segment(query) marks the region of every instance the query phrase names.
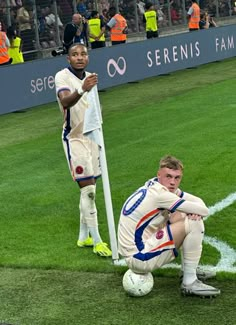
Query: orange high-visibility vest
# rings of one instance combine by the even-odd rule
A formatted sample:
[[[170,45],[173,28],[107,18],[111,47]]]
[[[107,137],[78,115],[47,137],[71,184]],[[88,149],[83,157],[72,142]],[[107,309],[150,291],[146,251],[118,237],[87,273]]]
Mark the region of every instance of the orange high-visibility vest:
[[[0,31],[0,64],[3,64],[9,61],[10,59],[9,55],[8,54],[8,50],[6,44],[6,33]]]
[[[111,29],[110,34],[111,32],[111,41],[123,41],[127,39],[127,35],[123,33],[123,30],[126,28],[127,24],[125,18],[119,14],[117,14],[113,17],[116,21],[116,22],[115,26]]]
[[[193,12],[189,20],[189,25],[188,23],[189,29],[199,29],[200,14],[200,10],[199,6],[195,3],[193,3],[192,8],[193,8]]]

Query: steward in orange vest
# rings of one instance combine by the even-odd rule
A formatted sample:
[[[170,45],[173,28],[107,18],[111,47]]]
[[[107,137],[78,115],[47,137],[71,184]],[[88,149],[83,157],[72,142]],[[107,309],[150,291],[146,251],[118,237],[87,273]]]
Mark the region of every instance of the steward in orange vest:
[[[8,48],[10,45],[10,44],[5,32],[0,31],[0,66],[10,64],[12,60],[11,59],[8,53]]]
[[[125,43],[127,39],[127,35],[128,31],[126,19],[120,14],[118,13],[116,13],[116,9],[115,7],[111,7],[109,10],[109,14],[111,18],[106,25],[108,30],[110,31],[110,34],[112,45],[116,45],[118,44]]]
[[[188,14],[189,21],[188,23],[189,31],[194,31],[199,29],[200,15],[200,9],[198,5],[196,0],[192,0],[192,5],[189,9],[187,14]]]

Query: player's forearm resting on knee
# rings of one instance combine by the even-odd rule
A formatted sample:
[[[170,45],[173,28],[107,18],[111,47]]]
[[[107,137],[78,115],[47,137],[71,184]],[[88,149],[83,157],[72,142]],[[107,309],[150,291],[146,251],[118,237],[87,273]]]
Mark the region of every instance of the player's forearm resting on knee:
[[[177,211],[183,212],[187,214],[193,214],[203,216],[207,216],[209,212],[209,209],[204,205],[206,204],[200,204],[195,202],[185,201],[178,207]]]

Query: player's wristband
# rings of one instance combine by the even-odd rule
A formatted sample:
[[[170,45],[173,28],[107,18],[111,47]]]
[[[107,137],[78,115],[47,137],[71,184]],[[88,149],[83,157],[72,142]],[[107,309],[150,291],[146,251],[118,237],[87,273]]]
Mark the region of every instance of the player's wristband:
[[[82,87],[81,87],[77,89],[78,94],[81,96],[83,96],[83,94],[87,91],[84,91]]]

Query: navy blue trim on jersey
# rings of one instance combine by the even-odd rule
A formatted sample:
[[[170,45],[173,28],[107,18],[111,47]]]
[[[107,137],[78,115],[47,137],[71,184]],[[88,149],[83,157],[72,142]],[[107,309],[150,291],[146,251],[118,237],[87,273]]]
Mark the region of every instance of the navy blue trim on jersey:
[[[175,205],[174,205],[172,209],[168,210],[172,213],[175,212],[178,207],[184,202],[186,201],[183,199],[178,201],[177,201]]]
[[[148,225],[159,213],[158,211],[157,215],[156,213],[152,218],[147,220],[143,225],[138,228],[139,229],[135,231],[135,242],[136,246],[138,249],[140,251],[144,249],[144,244],[142,240],[142,236],[145,229]]]
[[[182,190],[181,193],[179,196],[181,199],[184,195],[184,192]]]
[[[63,141],[67,142],[66,143],[68,159],[70,162],[71,158],[69,144],[68,138],[67,137],[71,130],[70,121],[70,112],[68,109],[66,112],[66,126],[63,131]]]
[[[66,110],[66,117],[65,122],[66,120],[66,125],[64,129],[63,136],[63,140],[66,140],[68,135],[69,134],[71,130],[70,119],[70,110]]]
[[[60,88],[57,93],[58,98],[59,97],[59,93],[66,90],[70,91],[70,88],[66,87],[62,87],[64,88]]]
[[[92,176],[80,178],[76,178],[75,181],[78,182],[87,180],[92,179],[97,179],[102,176],[100,175],[96,176]]]
[[[147,261],[153,258],[162,254],[163,252],[172,250],[175,257],[179,256],[178,255],[178,250],[177,252],[176,248],[162,248],[164,249],[153,252],[149,252],[143,253],[140,251],[137,253],[133,255],[133,257],[139,260],[143,261]],[[173,237],[171,231],[170,226],[168,223],[166,227],[167,228],[168,234],[170,241],[173,241]],[[142,250],[144,248],[143,246]]]
[[[176,249],[175,248],[167,249],[169,248],[164,248],[164,249],[160,251],[152,252],[142,253],[140,252],[132,256],[135,258],[142,261],[147,261],[153,258],[158,256],[167,251],[168,251],[172,250],[176,258],[178,255],[178,253]]]
[[[70,66],[69,65],[68,69],[71,73],[75,75],[78,79],[83,80],[85,78],[86,74],[87,73],[83,72],[82,78],[79,78],[77,74],[76,75],[76,70],[75,70]]]

